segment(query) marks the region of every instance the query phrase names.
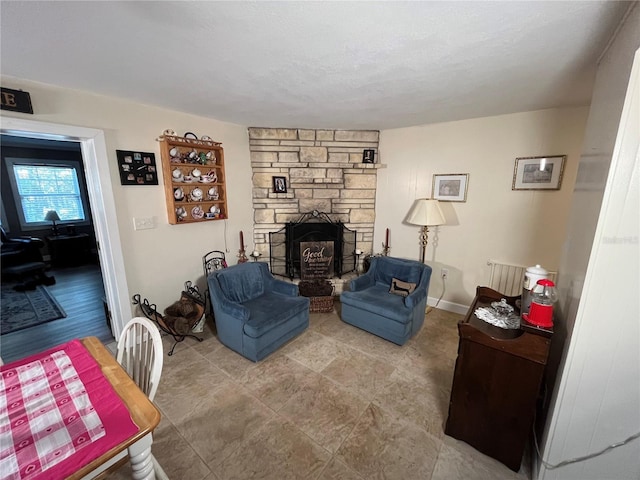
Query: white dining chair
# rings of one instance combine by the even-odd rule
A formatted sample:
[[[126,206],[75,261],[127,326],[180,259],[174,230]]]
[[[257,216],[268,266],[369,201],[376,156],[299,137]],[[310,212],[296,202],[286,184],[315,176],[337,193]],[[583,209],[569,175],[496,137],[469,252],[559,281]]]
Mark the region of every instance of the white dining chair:
[[[152,402],[154,398],[162,372],[163,360],[163,347],[161,337],[157,328],[149,319],[142,317],[136,317],[129,321],[125,326],[118,340],[116,352],[116,359],[128,374]]]
[[[116,354],[117,361],[152,402],[157,390],[162,371],[163,361],[163,347],[160,333],[152,321],[143,317],[136,317],[129,321],[125,326],[118,340]],[[128,452],[124,451],[108,462],[106,471],[102,468],[90,477],[99,479],[123,465],[128,461]],[[151,453],[151,459],[156,479],[161,480],[168,480],[167,475]]]
[[[135,317],[126,324],[119,338],[116,353],[116,359],[145,394],[153,402],[159,383],[163,365],[163,347],[160,334],[156,326],[149,319],[142,317]],[[168,476],[151,453],[151,458],[157,480],[168,480]]]

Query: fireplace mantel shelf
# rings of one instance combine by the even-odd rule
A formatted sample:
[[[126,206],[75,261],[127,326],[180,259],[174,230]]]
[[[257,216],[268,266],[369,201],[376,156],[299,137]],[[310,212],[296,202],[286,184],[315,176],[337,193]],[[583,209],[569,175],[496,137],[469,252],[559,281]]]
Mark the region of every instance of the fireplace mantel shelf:
[[[332,162],[313,163],[309,162],[293,162],[289,163],[281,162],[277,164],[279,168],[321,168],[344,169],[356,169],[360,170],[373,169],[382,169],[387,168],[387,164],[368,164],[364,163]],[[273,164],[266,162],[254,162],[251,163],[253,168],[271,168]]]
[[[387,168],[387,164],[383,164],[375,163],[377,164],[357,163],[335,163],[331,162],[327,163],[321,165],[330,166],[330,168],[357,169],[380,169]],[[320,164],[310,164],[310,166],[319,166]]]

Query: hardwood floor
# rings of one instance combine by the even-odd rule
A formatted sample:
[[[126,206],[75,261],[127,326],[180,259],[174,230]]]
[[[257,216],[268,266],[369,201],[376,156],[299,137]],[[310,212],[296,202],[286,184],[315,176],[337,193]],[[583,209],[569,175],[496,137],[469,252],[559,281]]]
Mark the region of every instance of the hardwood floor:
[[[67,317],[26,329],[0,336],[0,355],[5,363],[10,362],[55,346],[75,338],[80,338],[88,336],[97,336],[104,344],[113,341],[113,336],[107,324],[103,304],[104,289],[99,266],[93,264],[76,267],[52,270],[48,273],[54,275],[57,283],[47,288],[66,312]]]

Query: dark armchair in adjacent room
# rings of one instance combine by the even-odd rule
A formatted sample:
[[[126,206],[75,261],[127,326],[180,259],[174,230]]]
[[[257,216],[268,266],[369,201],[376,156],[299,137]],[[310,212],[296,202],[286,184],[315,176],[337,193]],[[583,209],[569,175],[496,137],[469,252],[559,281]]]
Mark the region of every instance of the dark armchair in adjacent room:
[[[388,257],[374,257],[366,274],[351,281],[350,290],[342,293],[340,298],[342,306],[341,316],[343,321],[397,344],[402,345],[420,329],[424,322],[427,297],[432,268],[417,261]]]
[[[33,237],[18,237],[12,238],[8,237],[3,227],[0,225],[1,243],[1,252],[2,268],[25,264],[31,262],[43,262],[43,258],[40,249],[44,247],[44,243],[41,239]]]
[[[240,264],[212,272],[207,279],[218,337],[223,344],[252,361],[259,361],[305,330],[309,324],[309,298],[298,296],[298,288],[295,284],[275,279],[270,272],[266,262],[253,262]]]
[[[0,251],[1,261],[1,270],[3,279],[10,278],[29,282],[33,284],[42,283],[49,285],[55,283],[55,279],[45,276],[45,271],[46,265],[43,260],[42,254],[40,249],[44,247],[44,243],[41,239],[33,237],[8,237],[3,227],[0,225],[1,245]]]

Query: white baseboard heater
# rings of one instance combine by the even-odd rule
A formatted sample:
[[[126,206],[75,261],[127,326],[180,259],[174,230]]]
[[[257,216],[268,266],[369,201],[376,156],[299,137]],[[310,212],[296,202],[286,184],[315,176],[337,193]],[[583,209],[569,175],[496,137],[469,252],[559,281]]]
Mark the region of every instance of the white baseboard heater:
[[[517,296],[522,294],[524,275],[527,267],[526,266],[489,260],[487,262],[490,268],[490,276],[488,286],[493,289],[507,296]],[[556,281],[557,271],[549,271],[549,280]]]

